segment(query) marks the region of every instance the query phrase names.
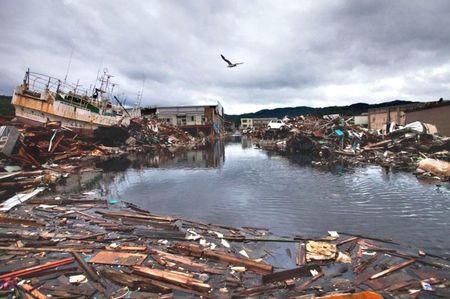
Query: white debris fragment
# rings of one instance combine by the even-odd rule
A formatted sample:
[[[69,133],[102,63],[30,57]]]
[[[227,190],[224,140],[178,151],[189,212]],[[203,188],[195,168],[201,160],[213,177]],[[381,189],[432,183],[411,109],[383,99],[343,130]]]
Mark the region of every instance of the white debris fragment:
[[[221,243],[224,247],[229,248],[230,248],[230,244],[224,239],[221,239]]]
[[[239,253],[247,258],[250,258],[245,250],[244,249],[240,251],[239,252]]]
[[[87,278],[82,274],[78,275],[74,275],[69,277],[69,282],[72,283],[76,284],[85,283],[87,282]]]

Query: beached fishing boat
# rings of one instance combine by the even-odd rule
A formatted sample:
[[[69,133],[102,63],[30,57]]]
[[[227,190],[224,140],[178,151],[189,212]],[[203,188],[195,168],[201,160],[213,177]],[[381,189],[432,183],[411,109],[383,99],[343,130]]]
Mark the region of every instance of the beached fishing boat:
[[[41,124],[50,121],[60,121],[63,126],[74,130],[83,134],[91,135],[96,128],[101,127],[109,127],[118,125],[125,126],[129,124],[131,118],[140,116],[140,108],[125,108],[118,99],[114,97],[119,105],[113,105],[111,101],[108,99],[108,95],[112,95],[112,90],[115,86],[110,81],[110,76],[105,70],[102,77],[99,78],[100,86],[99,88],[94,87],[91,94],[86,91],[79,90],[79,85],[68,84],[64,81],[43,74],[33,73],[28,70],[25,75],[23,83],[16,88],[13,95],[12,102],[14,106],[17,119],[28,124]]]

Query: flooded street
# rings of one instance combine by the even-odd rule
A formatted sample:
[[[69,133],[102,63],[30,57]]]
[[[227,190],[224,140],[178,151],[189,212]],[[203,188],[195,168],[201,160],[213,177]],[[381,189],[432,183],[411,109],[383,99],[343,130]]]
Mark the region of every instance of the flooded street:
[[[121,164],[126,170],[106,169],[102,180],[98,183],[100,192],[114,199],[128,201],[156,213],[177,215],[209,222],[234,226],[248,226],[269,228],[278,235],[324,235],[329,230],[390,238],[425,249],[436,254],[450,256],[450,238],[448,231],[450,220],[450,188],[448,184],[438,185],[419,181],[411,173],[389,172],[378,166],[363,167],[344,172],[338,168],[333,171],[325,171],[302,165],[289,159],[254,148],[249,140],[236,140],[224,143],[219,143],[209,150],[188,152],[174,158],[151,157],[143,160],[125,161]]]

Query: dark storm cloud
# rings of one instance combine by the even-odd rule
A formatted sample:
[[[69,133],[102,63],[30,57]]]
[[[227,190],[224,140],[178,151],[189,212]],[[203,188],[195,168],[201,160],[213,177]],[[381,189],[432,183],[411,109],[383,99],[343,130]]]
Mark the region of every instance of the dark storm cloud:
[[[228,112],[236,113],[283,106],[308,105],[313,106],[342,105],[362,100],[373,102],[396,99],[430,100],[439,97],[449,98],[450,73],[450,1],[186,1],[23,1],[3,0],[0,6],[0,93],[10,94],[27,68],[59,77],[64,77],[71,52],[73,51],[69,80],[82,82],[85,89],[93,84],[98,70],[107,67],[115,76],[119,92],[133,99],[145,80],[144,104],[151,105],[210,103],[220,100]],[[224,55],[233,61],[245,61],[244,65],[231,69],[226,68],[219,54]]]

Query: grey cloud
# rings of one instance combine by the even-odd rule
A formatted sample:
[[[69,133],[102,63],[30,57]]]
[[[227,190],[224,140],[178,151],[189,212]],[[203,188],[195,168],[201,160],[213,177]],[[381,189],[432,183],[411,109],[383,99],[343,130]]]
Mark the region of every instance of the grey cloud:
[[[115,76],[119,91],[130,99],[135,97],[145,77],[144,105],[191,104],[220,99],[229,113],[236,113],[262,107],[305,105],[314,106],[341,105],[363,100],[374,102],[395,99],[391,97],[427,100],[438,95],[448,97],[450,62],[450,3],[446,1],[288,1],[105,1],[53,1],[23,1],[3,0],[0,4],[0,91],[9,94],[20,81],[26,68],[56,76],[64,76],[72,48],[73,56],[69,78],[74,81],[79,79],[87,89],[94,82],[98,68],[107,67]],[[227,69],[219,54],[246,63],[234,69]],[[392,84],[400,79],[404,80],[402,85]],[[436,74],[433,69],[445,68]]]

